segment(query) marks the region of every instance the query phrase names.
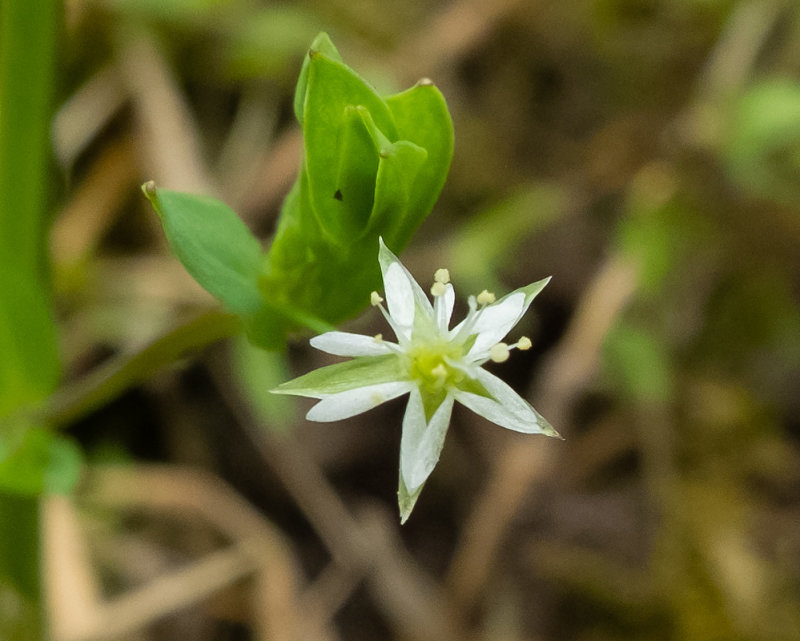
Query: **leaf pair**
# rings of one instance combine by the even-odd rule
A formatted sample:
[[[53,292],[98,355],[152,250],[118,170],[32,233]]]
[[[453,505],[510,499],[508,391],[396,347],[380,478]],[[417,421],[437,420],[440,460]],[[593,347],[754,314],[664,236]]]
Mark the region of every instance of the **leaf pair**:
[[[374,256],[379,236],[398,251],[432,209],[445,180],[452,156],[453,140],[452,121],[441,93],[426,79],[406,91],[383,99],[343,61],[327,35],[321,33],[314,41],[300,73],[293,107],[304,134],[304,158],[297,180],[283,206],[271,250],[264,254],[256,240],[231,209],[216,200],[145,186],[145,192],[159,214],[172,250],[195,279],[243,321],[252,341],[265,348],[282,348],[288,332],[304,325],[320,332],[360,311],[380,279]]]

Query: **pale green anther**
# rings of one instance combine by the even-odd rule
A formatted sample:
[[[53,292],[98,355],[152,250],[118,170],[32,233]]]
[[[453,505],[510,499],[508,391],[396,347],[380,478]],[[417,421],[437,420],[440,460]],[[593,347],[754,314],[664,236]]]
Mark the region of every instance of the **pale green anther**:
[[[434,281],[439,283],[446,284],[450,283],[450,276],[449,271],[445,268],[437,269],[434,275]]]
[[[491,347],[489,351],[489,356],[492,361],[498,363],[502,363],[509,359],[510,355],[509,347],[506,343],[500,342]]]

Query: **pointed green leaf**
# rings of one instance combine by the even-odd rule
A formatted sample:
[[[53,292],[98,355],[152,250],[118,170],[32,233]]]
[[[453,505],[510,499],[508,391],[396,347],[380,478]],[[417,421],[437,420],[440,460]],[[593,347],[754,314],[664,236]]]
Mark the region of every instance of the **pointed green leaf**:
[[[396,140],[396,132],[392,116],[386,104],[363,79],[343,63],[328,58],[323,52],[310,52],[306,71],[307,78],[302,122],[305,148],[304,168],[308,177],[309,198],[319,229],[326,234],[329,241],[339,245],[352,240],[349,231],[353,226],[340,221],[342,200],[337,195],[343,192],[339,180],[341,176],[347,176],[350,185],[356,182],[369,186],[366,194],[343,194],[351,203],[355,197],[358,202],[368,203],[364,210],[356,214],[356,219],[368,221],[378,162],[365,162],[362,158],[342,155],[341,143],[344,139],[362,149],[364,140],[359,140],[357,131],[349,130],[354,126],[352,109],[359,106],[368,110],[378,128],[391,140]],[[349,216],[353,216],[352,211],[346,211]]]
[[[151,182],[144,185],[143,190],[161,219],[171,249],[198,283],[223,303],[228,310],[243,317],[255,314],[262,308],[263,302],[258,286],[262,260],[262,251],[259,243],[239,217],[223,203],[212,198],[187,194],[158,188]]]
[[[386,103],[392,114],[399,140],[406,140],[426,150],[427,158],[415,179],[414,188],[407,208],[408,214],[402,221],[397,221],[396,227],[384,232],[384,238],[395,247],[404,247],[412,234],[430,212],[438,198],[448,173],[453,154],[454,136],[452,119],[443,95],[429,80],[422,80],[410,89],[386,98]]]
[[[417,180],[427,160],[428,155],[426,150],[408,141],[402,140],[381,151],[375,190],[375,196],[370,221],[370,230],[378,234],[386,230],[389,240],[393,246],[398,246],[391,232],[395,229],[403,230],[406,227],[399,228],[396,222],[416,218],[417,213],[413,209],[417,196]]]
[[[335,168],[335,190],[327,199],[324,210],[319,207],[314,211],[324,217],[325,223],[335,238],[355,240],[365,233],[373,205],[376,176],[378,172],[380,147],[376,142],[365,121],[365,116],[372,125],[370,114],[364,107],[347,106],[345,110],[340,132],[338,148],[338,156]]]
[[[392,143],[377,126],[368,110],[360,106],[356,110],[374,146],[377,157],[377,174],[374,178],[374,191],[369,218],[369,229],[380,236],[385,230],[391,230],[395,222],[407,218],[409,203],[413,200],[418,176],[421,168],[426,162],[428,155],[426,150],[405,139]]]
[[[316,36],[309,49],[300,72],[296,88],[294,99],[294,111],[297,121],[302,125],[304,121],[304,115],[305,101],[308,85],[308,68],[313,55],[320,53],[329,59],[343,64],[342,58],[327,33],[321,32]]]

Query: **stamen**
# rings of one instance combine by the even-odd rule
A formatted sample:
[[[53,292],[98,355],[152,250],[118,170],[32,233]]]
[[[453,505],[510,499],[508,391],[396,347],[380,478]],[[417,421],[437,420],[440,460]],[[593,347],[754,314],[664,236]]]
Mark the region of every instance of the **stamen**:
[[[373,337],[373,341],[376,343],[380,343],[379,344],[383,342],[383,337],[381,333],[378,333]]]
[[[499,363],[504,362],[509,359],[510,353],[509,346],[505,343],[500,342],[492,346],[489,350],[489,358],[494,362]]]
[[[439,297],[444,295],[447,290],[446,284],[442,282],[437,280],[438,281],[434,282],[430,290],[431,294],[435,297]]]
[[[519,350],[526,351],[532,347],[532,343],[530,339],[526,336],[522,336],[515,345]]]
[[[439,283],[446,284],[450,282],[450,277],[449,270],[445,268],[437,269],[434,275],[434,281]]]
[[[496,299],[494,294],[484,289],[484,290],[479,293],[476,299],[478,304],[482,306],[494,303]]]
[[[403,352],[402,346],[406,344],[410,338],[410,328],[406,328],[397,324],[383,304],[384,299],[374,290],[370,296],[370,301],[371,305],[378,308],[383,316],[394,332],[399,344],[399,346],[391,342],[384,343],[390,350],[398,352]],[[379,334],[373,338],[377,342],[383,343],[382,335]]]

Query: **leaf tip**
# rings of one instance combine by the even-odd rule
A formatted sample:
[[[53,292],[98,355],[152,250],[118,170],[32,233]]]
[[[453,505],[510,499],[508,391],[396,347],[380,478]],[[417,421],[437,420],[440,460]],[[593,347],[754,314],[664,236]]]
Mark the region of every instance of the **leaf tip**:
[[[143,184],[141,188],[143,193],[148,199],[152,201],[156,196],[156,192],[157,190],[155,181],[149,180]]]

